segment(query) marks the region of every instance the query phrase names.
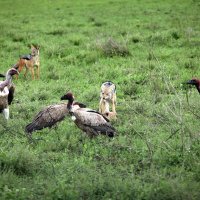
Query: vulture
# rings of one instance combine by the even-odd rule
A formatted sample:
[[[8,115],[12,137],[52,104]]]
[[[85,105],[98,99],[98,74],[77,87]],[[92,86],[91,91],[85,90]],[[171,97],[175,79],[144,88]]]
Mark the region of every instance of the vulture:
[[[67,103],[61,103],[59,104],[51,105],[46,107],[39,112],[34,118],[32,122],[25,127],[25,132],[29,134],[29,135],[33,133],[32,132],[39,130],[41,130],[46,127],[51,128],[56,126],[58,122],[62,121],[65,117],[65,116],[69,114],[69,112],[67,108]],[[87,107],[83,104],[78,102],[73,103],[80,107]]]
[[[187,84],[194,85],[198,91],[200,95],[200,80],[199,79],[193,78],[193,79],[188,81]]]
[[[98,112],[89,108],[81,108],[78,106],[73,104],[74,100],[74,98],[73,94],[69,92],[70,93],[68,93],[61,97],[61,100],[68,100],[67,109],[68,107],[69,112],[72,116],[72,119],[77,126],[79,128],[84,132],[90,137],[93,137],[101,134],[106,135],[109,137],[115,137],[113,136],[117,133],[116,132],[115,128],[111,126],[108,119]]]
[[[13,83],[12,82],[12,76],[16,74],[19,74],[17,70],[13,68],[12,68],[8,70],[5,76],[1,74],[0,77],[4,77],[7,78],[3,81],[0,81],[0,112],[2,112],[6,120],[10,119],[9,118],[9,108],[8,106],[12,103],[14,96],[15,87]]]

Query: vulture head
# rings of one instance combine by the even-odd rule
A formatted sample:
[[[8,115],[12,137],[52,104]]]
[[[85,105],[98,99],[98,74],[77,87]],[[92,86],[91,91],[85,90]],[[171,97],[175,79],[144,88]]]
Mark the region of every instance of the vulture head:
[[[12,68],[7,71],[6,75],[2,74],[0,74],[0,77],[5,77],[3,78],[8,77],[15,75],[15,74],[19,74],[18,70],[17,69],[16,67],[15,69],[13,65],[13,68]]]
[[[200,80],[195,78],[192,79],[187,82],[187,84],[194,85],[197,89],[200,94]]]
[[[72,93],[70,92],[68,92],[68,93],[62,96],[61,99],[62,100],[68,100],[67,108],[70,110],[71,110],[73,102],[74,102],[74,97]]]
[[[74,100],[74,97],[72,93],[70,92],[68,92],[68,93],[62,96],[61,99],[62,100],[67,100],[71,102],[75,101]]]
[[[18,70],[14,68],[12,68],[8,70],[6,74],[6,77],[8,75],[12,76],[16,74],[19,74]]]
[[[68,92],[68,93],[62,96],[61,99],[62,100],[68,100],[67,108],[70,110],[72,109],[72,104],[74,108],[84,108],[88,107],[84,104],[79,102],[74,102],[74,97],[72,93],[70,92]]]

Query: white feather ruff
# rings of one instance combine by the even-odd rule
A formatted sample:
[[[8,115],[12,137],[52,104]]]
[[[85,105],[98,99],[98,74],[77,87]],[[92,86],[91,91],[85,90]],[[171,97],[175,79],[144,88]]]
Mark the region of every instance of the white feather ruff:
[[[8,87],[5,87],[3,91],[0,91],[0,98],[3,97],[8,96],[9,92]]]

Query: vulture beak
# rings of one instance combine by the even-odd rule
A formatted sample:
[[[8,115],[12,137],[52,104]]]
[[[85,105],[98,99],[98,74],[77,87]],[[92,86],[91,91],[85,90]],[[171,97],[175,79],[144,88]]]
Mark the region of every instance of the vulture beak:
[[[66,98],[64,94],[60,99],[63,100],[67,99]]]
[[[194,84],[194,81],[192,80],[190,80],[185,83],[187,84]]]
[[[17,69],[13,68],[12,67],[9,71],[9,73],[11,76],[16,74],[19,75],[19,73]]]

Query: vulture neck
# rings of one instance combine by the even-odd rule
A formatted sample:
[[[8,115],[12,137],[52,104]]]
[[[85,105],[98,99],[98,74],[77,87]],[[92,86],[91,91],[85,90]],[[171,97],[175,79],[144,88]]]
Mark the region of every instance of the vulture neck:
[[[72,110],[73,99],[69,99],[68,102],[67,107],[69,111],[73,111]]]
[[[12,77],[8,72],[6,75],[6,80],[9,86],[12,82]]]
[[[196,87],[199,93],[200,93],[200,84],[196,85]]]

